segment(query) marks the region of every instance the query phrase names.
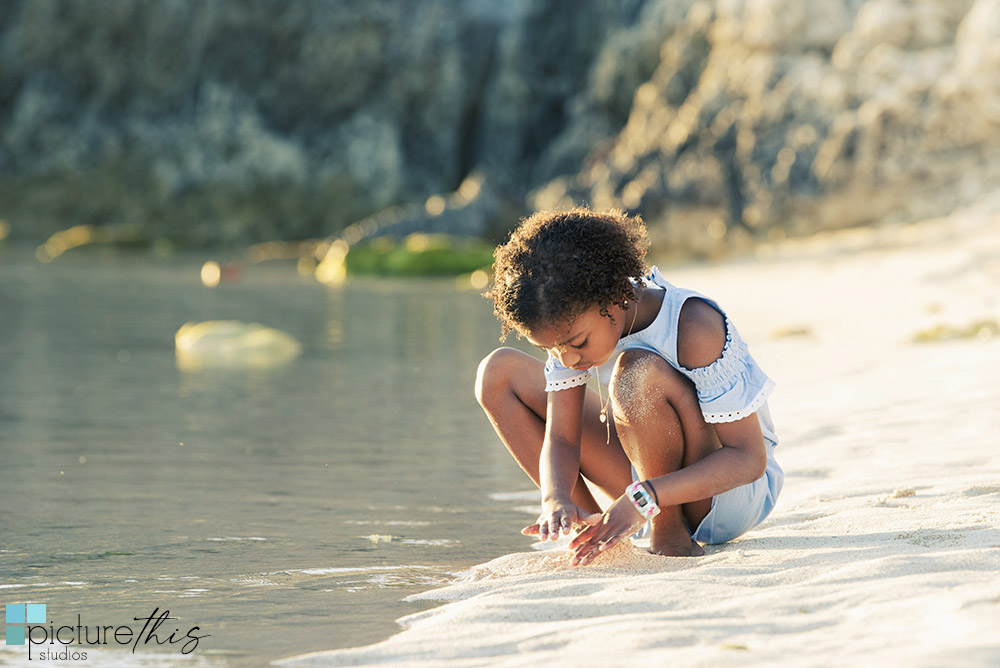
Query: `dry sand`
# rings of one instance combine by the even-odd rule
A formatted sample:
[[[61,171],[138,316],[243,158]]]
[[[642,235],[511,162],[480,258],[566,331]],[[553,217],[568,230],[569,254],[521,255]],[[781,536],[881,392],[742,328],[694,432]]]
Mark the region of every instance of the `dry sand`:
[[[295,657],[286,666],[390,665],[413,666],[716,666],[720,665],[865,666],[1000,666],[1000,330],[1000,196],[943,220],[838,234],[764,249],[756,260],[681,269],[662,268],[670,281],[712,295],[728,309],[761,365],[779,384],[769,403],[781,441],[777,453],[787,475],[777,509],[761,526],[728,545],[706,547],[707,556],[695,559],[654,557],[631,545],[618,547],[587,568],[569,568],[564,550],[512,554],[472,569],[461,582],[418,596],[447,603],[400,620],[404,631],[374,646]]]

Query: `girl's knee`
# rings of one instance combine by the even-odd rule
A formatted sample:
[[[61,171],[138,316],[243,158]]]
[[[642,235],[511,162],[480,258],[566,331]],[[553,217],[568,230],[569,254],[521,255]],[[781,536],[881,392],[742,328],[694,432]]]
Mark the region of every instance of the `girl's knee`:
[[[609,393],[617,408],[626,414],[650,411],[654,405],[664,400],[672,402],[687,394],[693,393],[693,387],[686,377],[669,364],[663,357],[655,353],[638,349],[631,349],[623,352],[617,360],[609,389]]]
[[[505,392],[510,389],[512,379],[516,373],[517,366],[526,355],[514,349],[506,347],[502,347],[493,351],[482,360],[478,367],[475,385],[475,395],[481,406],[485,407],[489,400],[499,392]]]

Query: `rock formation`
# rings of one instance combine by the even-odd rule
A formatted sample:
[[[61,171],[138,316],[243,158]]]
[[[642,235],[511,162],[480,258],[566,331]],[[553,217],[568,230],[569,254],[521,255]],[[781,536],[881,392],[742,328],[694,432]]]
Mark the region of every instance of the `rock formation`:
[[[906,220],[943,214],[1000,186],[1000,50],[1000,4],[993,0],[858,0],[842,2],[765,0],[695,2],[685,20],[664,43],[657,72],[637,90],[628,122],[610,150],[576,175],[557,179],[537,191],[531,201],[538,208],[584,200],[599,208],[618,206],[643,212],[662,243],[706,253],[767,235],[796,234],[886,220]]]
[[[235,1],[13,0],[0,4],[0,214],[15,238],[36,239],[76,224],[131,226],[139,237],[190,246],[318,237],[380,227],[498,234],[529,209],[587,202],[596,208],[621,207],[644,214],[657,242],[687,253],[709,254],[768,236],[945,213],[1000,183],[1000,4],[995,0],[442,0],[364,2],[359,0]]]

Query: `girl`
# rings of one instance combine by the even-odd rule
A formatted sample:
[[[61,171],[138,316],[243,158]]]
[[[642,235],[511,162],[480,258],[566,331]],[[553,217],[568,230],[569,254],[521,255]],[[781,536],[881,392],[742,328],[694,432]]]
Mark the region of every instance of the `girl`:
[[[774,385],[753,360],[734,326],[716,303],[692,291],[672,286],[654,266],[648,275],[644,261],[648,242],[642,220],[618,212],[600,213],[577,209],[560,213],[539,212],[525,220],[495,252],[493,284],[487,292],[502,327],[501,341],[513,330],[547,353],[546,363],[511,348],[496,349],[479,365],[476,396],[510,453],[541,490],[542,510],[536,522],[521,532],[553,540],[577,527],[586,526],[570,543],[573,565],[586,564],[652,519],[651,553],[678,556],[704,554],[700,544],[730,541],[761,522],[773,508],[784,477],[772,454],[778,442],[765,402]],[[603,513],[588,486],[588,482],[615,500]],[[598,393],[587,390],[586,384],[592,373],[598,377]],[[606,398],[600,383],[609,383]]]

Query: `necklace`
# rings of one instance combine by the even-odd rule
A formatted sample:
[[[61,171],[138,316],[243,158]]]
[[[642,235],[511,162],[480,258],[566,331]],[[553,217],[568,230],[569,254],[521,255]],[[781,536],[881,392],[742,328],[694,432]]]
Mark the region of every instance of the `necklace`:
[[[610,443],[610,426],[607,415],[607,407],[610,402],[610,392],[607,401],[604,400],[601,389],[601,385],[599,375],[599,368],[595,366],[594,368],[598,383],[598,387],[599,399],[601,406],[599,417],[600,422],[606,424],[607,428],[607,442]],[[634,328],[638,312],[638,298],[634,305],[633,319],[628,331],[624,336],[630,336]],[[625,299],[625,308],[628,309],[628,301]]]

